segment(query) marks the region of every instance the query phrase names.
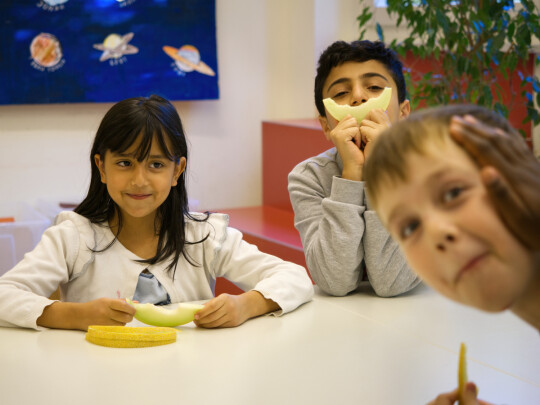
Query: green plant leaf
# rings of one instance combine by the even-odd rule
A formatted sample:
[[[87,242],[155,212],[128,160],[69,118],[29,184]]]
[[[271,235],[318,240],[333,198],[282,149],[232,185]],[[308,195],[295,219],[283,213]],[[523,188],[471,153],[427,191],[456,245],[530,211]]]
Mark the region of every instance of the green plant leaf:
[[[496,102],[493,109],[501,115],[505,117],[508,117],[509,112],[507,106],[500,102]]]
[[[534,10],[535,6],[533,1],[527,0],[521,0],[521,3],[523,7],[524,7],[527,12],[530,12]]]
[[[383,30],[380,24],[378,23],[376,23],[376,29],[378,37],[381,42],[384,42],[384,37]]]
[[[513,78],[515,70],[528,60],[532,37],[540,39],[540,14],[538,6],[532,0],[522,0],[520,7],[515,7],[513,0],[387,0],[387,12],[395,21],[408,27],[410,35],[399,42],[392,41],[392,47],[403,57],[409,52],[416,58],[429,58],[441,63],[433,72],[423,75],[413,69],[406,72],[406,84],[413,109],[421,104],[432,105],[460,102],[477,103],[493,109],[506,116],[519,100],[514,95],[508,103],[508,93],[501,88],[510,86],[510,92],[516,93],[516,87],[521,86],[527,105],[527,117],[531,120],[539,119],[540,113],[534,109],[533,98],[540,106],[540,82],[534,74],[522,73],[518,82]],[[384,41],[384,34],[381,26],[371,20],[378,38]],[[358,19],[359,23],[368,24],[362,19]],[[536,59],[540,64],[540,55]],[[437,73],[440,68],[443,75]],[[502,81],[507,83],[501,87]]]
[[[367,30],[367,26],[373,15],[371,11],[370,7],[367,6],[363,8],[361,13],[357,18],[358,25],[360,29],[360,33],[359,38],[360,40],[363,39]],[[360,2],[363,3],[363,1]]]

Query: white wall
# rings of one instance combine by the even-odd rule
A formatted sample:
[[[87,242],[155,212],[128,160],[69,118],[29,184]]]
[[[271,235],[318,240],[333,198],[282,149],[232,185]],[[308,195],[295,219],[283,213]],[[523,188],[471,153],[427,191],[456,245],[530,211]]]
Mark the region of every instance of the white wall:
[[[199,200],[199,209],[256,205],[261,202],[261,121],[269,119],[310,118],[316,115],[313,99],[313,82],[317,60],[321,52],[332,42],[339,39],[350,41],[358,37],[356,17],[361,11],[359,0],[216,0],[216,7],[220,100],[207,101],[175,102],[185,125],[191,148],[188,176],[189,199]],[[89,149],[100,120],[111,104],[69,104],[0,106],[0,201],[25,201],[33,204],[39,199],[54,201],[78,201],[85,195],[89,177]],[[540,155],[540,140],[537,127],[535,147]]]
[[[267,119],[314,118],[313,83],[316,61],[321,51],[336,39],[352,40],[357,38],[356,21],[360,8],[358,0],[216,0],[216,11],[220,100],[175,102],[186,129],[191,148],[188,176],[189,198],[199,201],[199,209],[256,205],[261,202],[261,122]],[[33,204],[39,199],[51,201],[79,201],[86,193],[90,174],[89,153],[93,137],[101,119],[112,103],[85,104],[63,104],[0,106],[0,201],[23,201]]]

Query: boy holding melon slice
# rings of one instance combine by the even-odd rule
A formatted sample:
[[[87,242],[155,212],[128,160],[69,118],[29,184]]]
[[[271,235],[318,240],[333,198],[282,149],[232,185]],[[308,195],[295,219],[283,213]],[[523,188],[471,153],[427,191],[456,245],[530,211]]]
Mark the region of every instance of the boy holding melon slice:
[[[364,279],[369,281],[377,295],[387,297],[398,295],[410,290],[418,284],[419,280],[409,268],[397,245],[384,228],[366,198],[364,191],[363,167],[370,154],[373,142],[381,132],[395,122],[408,116],[410,111],[402,70],[402,65],[395,53],[380,42],[362,41],[347,42],[339,41],[329,46],[321,55],[315,81],[315,101],[319,114],[319,120],[325,135],[336,147],[298,164],[289,175],[289,194],[295,214],[295,226],[300,234],[310,274],[321,290],[331,295],[342,296],[355,290]]]

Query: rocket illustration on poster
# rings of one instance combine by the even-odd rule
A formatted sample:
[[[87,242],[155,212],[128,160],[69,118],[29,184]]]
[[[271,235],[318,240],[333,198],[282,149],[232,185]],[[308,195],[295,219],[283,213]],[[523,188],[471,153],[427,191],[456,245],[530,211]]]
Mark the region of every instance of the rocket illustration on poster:
[[[172,100],[219,99],[215,11],[215,0],[21,0],[16,2],[0,2],[0,104],[27,104],[93,102],[116,102],[124,98],[157,94]]]

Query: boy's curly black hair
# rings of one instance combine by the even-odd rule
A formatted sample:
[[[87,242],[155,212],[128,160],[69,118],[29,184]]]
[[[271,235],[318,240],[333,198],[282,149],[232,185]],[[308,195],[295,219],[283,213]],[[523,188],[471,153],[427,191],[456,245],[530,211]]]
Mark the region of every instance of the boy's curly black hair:
[[[323,86],[332,69],[347,62],[363,62],[375,60],[383,64],[388,70],[397,86],[398,94],[398,100],[400,104],[406,99],[406,89],[405,80],[403,74],[403,66],[396,53],[380,41],[374,41],[363,40],[350,42],[340,41],[335,42],[328,47],[321,55],[319,59],[314,89],[315,103],[318,111],[321,116],[326,116],[323,101]]]

